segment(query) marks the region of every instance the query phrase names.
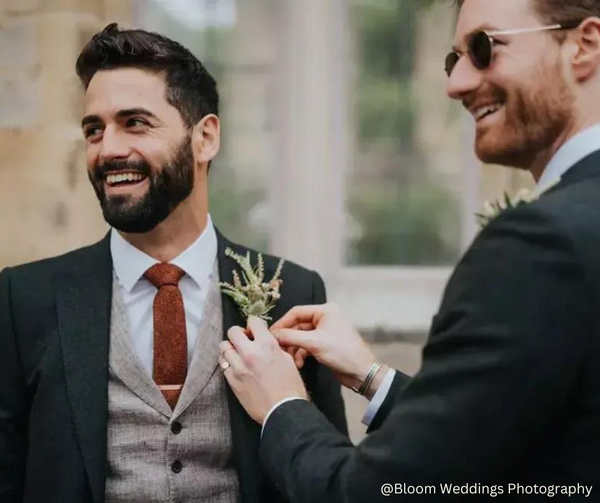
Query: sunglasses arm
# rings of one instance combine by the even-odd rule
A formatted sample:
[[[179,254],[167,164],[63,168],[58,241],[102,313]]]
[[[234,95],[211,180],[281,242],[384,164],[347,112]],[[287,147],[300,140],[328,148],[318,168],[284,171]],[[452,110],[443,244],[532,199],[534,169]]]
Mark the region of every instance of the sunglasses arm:
[[[558,24],[544,26],[540,27],[526,28],[506,30],[489,31],[485,31],[486,34],[491,37],[501,35],[514,35],[547,31],[564,29],[569,26]]]

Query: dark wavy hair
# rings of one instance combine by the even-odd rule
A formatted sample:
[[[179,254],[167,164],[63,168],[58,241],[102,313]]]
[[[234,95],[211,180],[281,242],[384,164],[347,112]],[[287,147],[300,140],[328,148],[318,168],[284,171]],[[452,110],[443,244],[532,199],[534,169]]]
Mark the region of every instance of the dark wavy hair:
[[[112,23],[91,38],[78,57],[75,70],[86,90],[96,71],[127,67],[137,68],[164,74],[166,81],[166,100],[178,110],[187,126],[192,127],[208,114],[218,115],[219,98],[216,81],[197,58],[187,49],[177,42],[159,34],[137,29],[120,29],[116,23]]]

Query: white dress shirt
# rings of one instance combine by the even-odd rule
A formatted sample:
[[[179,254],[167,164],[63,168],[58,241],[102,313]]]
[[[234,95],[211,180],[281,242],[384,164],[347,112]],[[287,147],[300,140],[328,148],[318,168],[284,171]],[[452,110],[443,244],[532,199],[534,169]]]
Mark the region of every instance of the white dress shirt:
[[[577,134],[560,147],[544,170],[537,185],[539,193],[543,191],[561,178],[569,169],[589,155],[596,151],[600,150],[600,124],[597,124]],[[390,370],[386,376],[383,383],[371,401],[363,418],[362,422],[368,426],[372,421],[389,392],[395,374],[395,370]]]
[[[150,375],[152,375],[153,363],[153,303],[157,290],[142,274],[152,266],[159,262],[128,243],[116,230],[111,229],[110,246],[114,271],[120,290],[129,324],[129,331],[134,349]],[[180,280],[179,285],[183,298],[186,320],[188,361],[189,366],[197,340],[209,286],[212,278],[217,252],[217,236],[209,215],[205,230],[195,242],[169,263],[179,267],[186,273]]]
[[[589,155],[600,149],[600,124],[597,124],[577,134],[560,147],[547,166],[542,174],[538,183],[538,189],[541,191],[561,178],[569,169]]]

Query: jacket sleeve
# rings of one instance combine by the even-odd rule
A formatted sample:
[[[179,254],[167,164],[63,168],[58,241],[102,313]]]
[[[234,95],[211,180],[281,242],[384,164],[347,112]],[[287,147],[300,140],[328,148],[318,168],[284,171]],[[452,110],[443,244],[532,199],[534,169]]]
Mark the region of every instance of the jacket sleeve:
[[[306,368],[303,373],[306,386],[310,393],[310,397],[313,402],[330,422],[335,426],[337,430],[345,435],[348,435],[348,429],[343,398],[341,392],[341,387],[330,370],[322,366],[313,358],[306,359]],[[326,293],[324,284],[319,274],[313,272],[313,293],[312,304],[322,304],[326,303]]]
[[[376,413],[368,428],[367,433],[369,434],[378,429],[388,416],[392,410],[395,403],[400,397],[403,391],[408,385],[410,383],[411,377],[398,370],[396,370],[391,386],[383,402]]]
[[[0,500],[4,503],[14,503],[23,501],[23,494],[27,448],[27,427],[28,409],[25,386],[12,318],[10,270],[6,268],[0,275]]]
[[[595,292],[587,280],[569,237],[548,217],[532,205],[499,216],[483,231],[458,266],[447,287],[439,314],[424,352],[421,370],[404,390],[379,428],[356,447],[334,430],[308,402],[292,401],[277,409],[266,424],[260,450],[264,471],[292,502],[321,501],[347,503],[379,500],[384,482],[438,487],[438,498],[430,497],[427,501],[463,501],[464,495],[439,495],[440,483],[499,483],[510,468],[541,442],[548,442],[569,407],[596,328]],[[402,502],[423,501],[423,496],[403,494]]]

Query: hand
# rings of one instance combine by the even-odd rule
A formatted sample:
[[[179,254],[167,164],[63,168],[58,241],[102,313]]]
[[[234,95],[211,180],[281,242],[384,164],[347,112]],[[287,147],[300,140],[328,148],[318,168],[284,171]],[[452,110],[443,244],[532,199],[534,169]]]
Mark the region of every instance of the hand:
[[[269,331],[265,322],[255,316],[248,319],[248,330],[253,337],[252,341],[242,327],[232,327],[228,332],[229,341],[221,342],[221,354],[218,361],[221,367],[225,366],[224,375],[239,401],[253,419],[262,425],[271,408],[282,399],[293,397],[308,398],[304,384],[291,355],[281,349],[277,341]]]
[[[297,369],[302,369],[304,365],[306,358],[311,355],[304,349],[295,347],[289,347],[287,348],[283,348],[287,353],[291,355],[293,359]]]
[[[337,305],[331,303],[323,305],[297,306],[293,308],[270,328],[282,347],[296,347],[306,350],[312,355],[323,365],[331,369],[340,383],[349,388],[354,387],[359,388],[367,375],[372,365],[377,359],[359,334],[345,318]],[[367,397],[372,397],[383,378],[386,368],[382,368],[378,373],[370,389],[367,393]]]

